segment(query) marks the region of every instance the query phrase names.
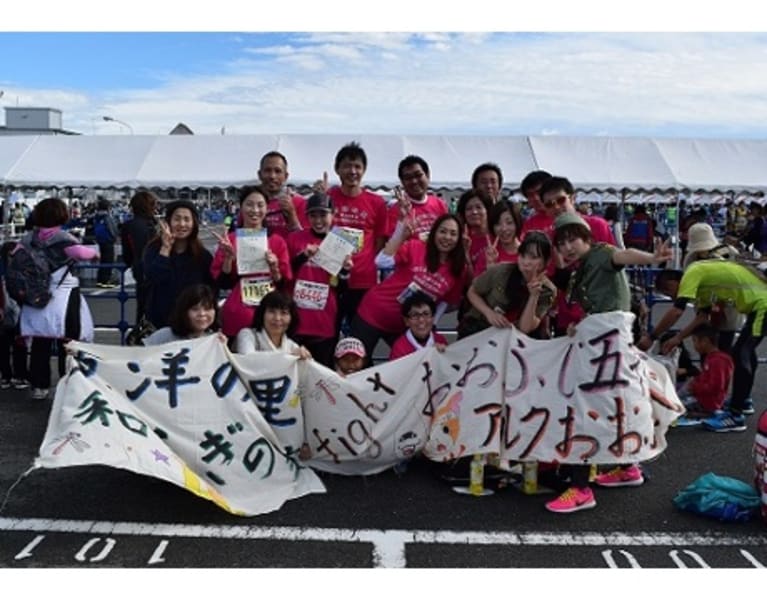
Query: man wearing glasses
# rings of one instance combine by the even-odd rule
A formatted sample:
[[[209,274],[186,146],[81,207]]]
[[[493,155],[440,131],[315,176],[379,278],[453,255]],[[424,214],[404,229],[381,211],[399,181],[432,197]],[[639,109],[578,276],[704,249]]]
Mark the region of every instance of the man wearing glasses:
[[[440,352],[444,351],[448,340],[442,335],[434,330],[434,320],[435,304],[432,298],[423,292],[416,292],[403,301],[401,312],[408,330],[394,342],[390,353],[389,360],[394,360],[425,348],[433,347]]]
[[[528,206],[533,212],[525,218],[520,236],[522,240],[527,232],[536,230],[546,232],[550,240],[553,235],[553,224],[554,218],[548,214],[541,201],[540,192],[543,183],[552,177],[550,173],[540,170],[529,172],[520,183],[521,191],[527,202]]]

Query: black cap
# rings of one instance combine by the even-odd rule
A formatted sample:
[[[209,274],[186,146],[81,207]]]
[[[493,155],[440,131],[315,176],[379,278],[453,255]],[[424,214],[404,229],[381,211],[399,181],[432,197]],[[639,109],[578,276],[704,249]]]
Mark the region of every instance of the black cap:
[[[310,196],[306,204],[306,212],[307,214],[314,211],[333,212],[333,208],[329,196],[321,192],[317,192]]]
[[[173,212],[180,208],[186,208],[190,210],[193,214],[195,218],[199,218],[198,212],[196,207],[192,201],[186,200],[176,200],[172,201],[165,205],[165,216],[166,220],[170,220]]]

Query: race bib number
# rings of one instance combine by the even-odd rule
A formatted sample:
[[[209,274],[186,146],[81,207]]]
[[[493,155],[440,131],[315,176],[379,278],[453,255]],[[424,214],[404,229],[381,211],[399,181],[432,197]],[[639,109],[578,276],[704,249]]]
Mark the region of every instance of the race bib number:
[[[311,310],[323,310],[327,303],[329,292],[329,285],[321,283],[313,282],[302,280],[297,280],[293,295],[293,299],[299,308]]]
[[[275,289],[272,279],[267,276],[262,277],[241,278],[241,296],[243,304],[250,306],[258,306],[265,295]]]

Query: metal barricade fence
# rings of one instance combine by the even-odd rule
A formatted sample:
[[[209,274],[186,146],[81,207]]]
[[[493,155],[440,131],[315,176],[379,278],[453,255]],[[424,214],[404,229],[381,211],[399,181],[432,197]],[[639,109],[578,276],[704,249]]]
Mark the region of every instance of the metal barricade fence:
[[[113,330],[119,334],[119,344],[124,345],[127,331],[134,325],[127,317],[127,305],[129,300],[135,300],[135,288],[126,286],[126,272],[130,267],[123,263],[77,263],[73,268],[73,272],[80,280],[81,293],[88,303],[93,316],[95,328]],[[119,274],[119,285],[114,288],[95,288],[96,275],[99,269],[115,269]],[[107,304],[106,316],[103,310],[94,310],[98,304]],[[118,300],[115,306],[114,300]]]

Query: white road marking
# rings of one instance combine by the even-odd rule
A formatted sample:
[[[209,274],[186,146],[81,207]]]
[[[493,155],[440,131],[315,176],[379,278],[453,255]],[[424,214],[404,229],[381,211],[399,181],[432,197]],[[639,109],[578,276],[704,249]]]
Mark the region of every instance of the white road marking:
[[[700,568],[710,568],[710,566],[695,552],[688,550],[682,550],[681,553],[683,553],[690,557]],[[680,556],[680,551],[672,550],[668,554],[678,568],[685,569],[689,568],[685,561]]]
[[[32,550],[41,542],[45,539],[46,535],[38,535],[13,558],[16,560],[22,560],[29,557],[33,556]]]
[[[165,562],[165,559],[163,555],[165,550],[169,544],[168,540],[162,540],[158,545],[154,551],[147,564],[156,564]]]
[[[100,562],[107,557],[117,542],[112,538],[107,538],[105,541],[104,547],[99,554],[89,559],[90,562]],[[87,558],[87,553],[90,548],[100,542],[102,538],[96,537],[91,539],[84,544],[75,556],[75,559],[79,562],[85,562]]]
[[[618,565],[613,556],[613,550],[603,550],[602,555],[608,567],[616,569],[622,567]],[[618,550],[617,552],[621,554],[626,560],[630,568],[641,568],[641,566],[632,554],[624,550]]]
[[[265,527],[242,525],[201,525],[22,518],[0,518],[0,531],[18,531],[80,533],[102,535],[135,535],[173,538],[178,537],[224,539],[255,539],[293,541],[356,542],[373,544],[373,562],[376,567],[404,567],[406,544],[459,544],[529,546],[611,546],[615,547],[636,546],[767,546],[767,535],[731,536],[715,533],[621,532],[600,533],[594,532],[533,532],[525,533],[470,531],[384,530],[331,528]]]
[[[756,568],[765,568],[765,565],[759,561],[749,552],[743,549],[740,549],[740,554],[749,562]]]

